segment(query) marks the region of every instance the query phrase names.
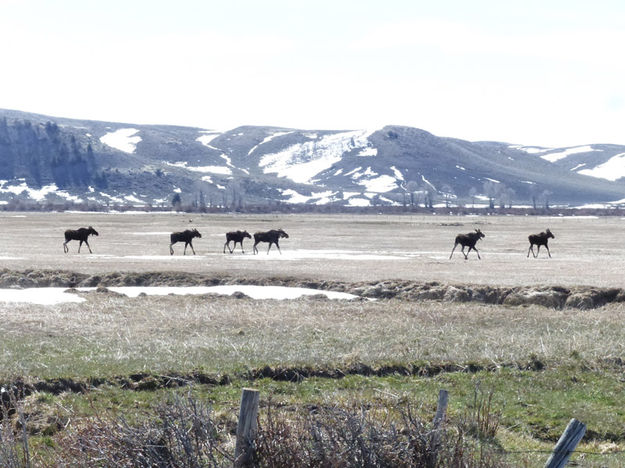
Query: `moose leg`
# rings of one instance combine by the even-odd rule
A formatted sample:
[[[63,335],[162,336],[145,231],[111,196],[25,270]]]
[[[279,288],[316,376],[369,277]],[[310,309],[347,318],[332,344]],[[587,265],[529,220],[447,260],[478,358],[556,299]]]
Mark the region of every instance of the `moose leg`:
[[[242,242],[244,241],[241,241],[240,244],[242,253],[244,254],[243,244]],[[236,249],[236,245],[235,243],[235,247]]]
[[[537,252],[535,256],[535,258],[537,258],[539,254],[541,245],[539,243],[537,247]]]
[[[254,255],[258,253],[258,251],[257,246],[258,242],[255,242],[253,246],[253,253]]]
[[[275,243],[278,249],[280,254],[281,254],[281,252],[278,241],[275,242]]]
[[[83,241],[81,240],[80,239],[79,244],[78,253],[80,253],[80,249],[82,245]]]
[[[68,250],[67,243],[70,241],[67,241],[63,243],[63,245],[64,253],[68,253],[69,249]]]
[[[174,243],[170,243],[169,250],[170,248],[170,255],[173,255],[174,253],[173,247],[172,247]]]
[[[469,259],[468,258],[468,252],[470,252],[470,246],[469,249],[466,254],[464,250],[465,249],[465,245],[464,247],[463,245],[461,251],[464,256],[465,260]]]
[[[184,248],[183,255],[186,255],[186,251],[188,244],[188,242],[185,242],[185,246]]]
[[[270,250],[270,249],[273,243],[271,242],[269,242],[269,246],[267,252],[268,255]]]
[[[474,249],[478,257],[478,259],[482,260],[481,259],[481,258],[479,254],[479,252],[477,248],[473,247],[473,251]]]
[[[227,241],[224,245],[223,251],[224,255],[225,253],[226,246],[228,246],[228,250],[230,250],[229,243],[229,241]],[[232,253],[231,251],[230,253]]]
[[[531,251],[534,256],[533,245],[534,244],[530,244],[530,246],[528,250],[527,257],[528,258],[529,258],[530,252]]]
[[[551,258],[550,252],[547,244],[545,244],[545,248],[546,248],[548,252],[549,258]]]
[[[196,254],[191,241],[190,240],[189,244],[192,250],[193,254],[193,255],[197,255]]]
[[[92,252],[89,245],[87,240],[85,240],[85,244],[86,244],[89,250],[89,253],[92,254]]]
[[[449,259],[451,259],[455,250],[455,248],[456,248],[458,244],[456,244],[458,243],[454,244],[454,246],[451,252]]]

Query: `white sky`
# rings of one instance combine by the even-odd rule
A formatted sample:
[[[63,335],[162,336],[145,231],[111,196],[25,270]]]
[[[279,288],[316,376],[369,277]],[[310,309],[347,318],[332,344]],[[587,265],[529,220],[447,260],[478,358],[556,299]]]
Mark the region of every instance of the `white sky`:
[[[569,146],[593,143],[625,143],[625,3],[621,0],[568,1],[406,0],[265,0],[176,0],[106,0],[0,0],[0,107],[59,116],[141,124],[156,123],[227,129],[242,125],[270,125],[309,129],[362,129],[394,124],[418,127],[439,135],[474,140],[495,140],[530,145]]]

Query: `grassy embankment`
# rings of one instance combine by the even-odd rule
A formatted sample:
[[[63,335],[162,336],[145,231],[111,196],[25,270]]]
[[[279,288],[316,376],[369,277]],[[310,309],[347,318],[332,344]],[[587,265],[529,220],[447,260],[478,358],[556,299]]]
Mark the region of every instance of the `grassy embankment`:
[[[225,424],[233,426],[241,388],[250,385],[260,389],[263,400],[294,410],[337,405],[352,407],[360,405],[396,408],[411,402],[425,419],[431,419],[440,387],[450,390],[450,418],[462,418],[473,406],[476,387],[481,395],[493,394],[491,413],[500,420],[494,444],[505,451],[549,450],[572,416],[589,425],[582,449],[591,452],[617,452],[625,447],[625,410],[621,409],[625,395],[622,374],[624,304],[614,304],[588,311],[570,309],[556,310],[538,306],[514,307],[433,302],[412,303],[400,301],[344,302],[317,300],[279,301],[254,301],[246,299],[193,297],[141,297],[134,299],[94,292],[86,303],[51,306],[18,305],[0,309],[0,370],[0,381],[50,382],[60,378],[94,388],[90,391],[52,393],[40,390],[24,401],[35,446],[54,445],[55,438],[83,418],[96,415],[123,415],[131,420],[143,418],[161,400],[181,381],[164,377],[173,375],[193,382],[191,393],[210,404]],[[625,463],[621,454],[605,456],[585,455],[587,463],[613,464]],[[512,454],[512,460],[532,466],[546,458],[543,453]]]

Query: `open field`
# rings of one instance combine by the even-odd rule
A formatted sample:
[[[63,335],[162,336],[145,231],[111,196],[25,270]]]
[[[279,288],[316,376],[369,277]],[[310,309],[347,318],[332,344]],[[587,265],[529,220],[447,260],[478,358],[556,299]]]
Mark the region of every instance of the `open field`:
[[[493,394],[493,411],[501,426],[491,444],[499,450],[523,453],[509,456],[511,465],[539,466],[570,418],[575,417],[588,424],[588,435],[581,449],[591,453],[577,456],[584,466],[625,466],[625,427],[623,369],[625,358],[625,302],[614,302],[589,310],[525,305],[491,304],[395,299],[337,301],[314,297],[282,301],[208,295],[127,297],[101,289],[80,295],[86,302],[49,305],[0,303],[0,386],[16,385],[28,394],[24,401],[34,445],[42,453],[83,420],[97,414],[142,419],[178,385],[212,405],[226,427],[232,424],[242,386],[254,386],[279,406],[295,412],[335,405],[397,408],[411,401],[426,420],[431,418],[438,388],[450,390],[450,419],[459,420],[471,405],[476,390]],[[493,286],[595,286],[621,288],[625,248],[618,240],[624,220],[617,218],[310,216],[206,216],[175,214],[1,214],[0,259],[19,285],[19,270],[62,270],[60,277],[99,275],[106,279],[116,272],[162,274],[159,280],[179,286],[196,276],[252,283],[260,278],[286,283],[333,281],[345,291],[359,291],[359,282],[388,279]],[[282,226],[292,237],[281,242],[283,253],[252,255],[250,239],[245,242],[246,254],[222,254],[225,231],[234,229],[265,230]],[[483,260],[464,261],[458,252],[449,261],[454,235],[480,227],[487,237],[478,243]],[[90,242],[95,254],[76,254],[77,242],[70,243],[70,255],[62,253],[63,229],[92,225],[101,233]],[[196,226],[204,235],[194,243],[198,255],[168,254],[168,232]],[[556,237],[550,243],[553,258],[527,259],[527,235],[550,227]]]
[[[538,217],[494,217],[387,216],[245,215],[42,213],[0,213],[0,260],[6,269],[58,269],[89,273],[102,273],[114,271],[180,271],[219,275],[226,274],[244,278],[272,276],[288,276],[305,279],[351,281],[390,279],[518,286],[544,284],[564,286],[583,285],[622,287],[622,269],[625,264],[625,243],[619,241],[625,222],[622,218]],[[248,238],[245,243],[246,254],[223,255],[224,232],[245,228],[251,233],[280,227],[288,231],[290,238],[281,240],[283,255],[273,251],[266,255],[266,244],[260,244],[261,255],[251,255],[252,244]],[[469,261],[464,261],[457,250],[452,261],[448,259],[456,233],[468,232],[479,226],[486,235],[478,244],[483,259],[479,263],[472,252]],[[101,235],[89,241],[94,253],[77,255],[77,241],[69,242],[70,254],[63,254],[62,246],[64,229],[93,225]],[[183,245],[175,245],[175,256],[168,255],[169,232],[195,227],[204,235],[193,243],[198,255],[181,256]],[[553,258],[527,259],[528,234],[543,231],[548,226],[557,237],[550,241]]]

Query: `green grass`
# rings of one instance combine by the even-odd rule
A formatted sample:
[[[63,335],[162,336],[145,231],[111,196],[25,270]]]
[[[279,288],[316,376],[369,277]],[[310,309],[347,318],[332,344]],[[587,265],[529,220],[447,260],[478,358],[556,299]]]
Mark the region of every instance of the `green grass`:
[[[398,376],[378,377],[350,376],[340,379],[310,378],[298,383],[262,379],[254,381],[238,380],[224,386],[196,385],[175,391],[189,394],[211,405],[216,415],[229,427],[235,427],[241,388],[251,385],[261,391],[261,410],[270,401],[278,408],[301,412],[319,406],[374,407],[399,408],[410,404],[420,417],[430,421],[435,411],[438,391],[444,387],[450,394],[448,417],[459,421],[473,410],[476,391],[481,399],[492,393],[492,414],[499,418],[499,429],[494,442],[505,452],[524,452],[510,456],[518,462],[543,463],[547,456],[542,452],[551,450],[570,419],[574,417],[587,424],[588,430],[580,451],[625,450],[625,410],[621,407],[625,392],[618,380],[620,374],[588,370],[580,367],[555,369],[538,372],[503,369],[497,372],[459,373],[442,374],[431,378]],[[129,391],[114,387],[104,387],[85,394],[64,393],[56,396],[41,394],[29,397],[27,407],[32,421],[46,421],[35,429],[45,437],[53,437],[59,426],[91,416],[123,416],[131,422],[150,416],[152,407],[166,398],[173,390]],[[607,456],[591,455],[604,464]],[[612,458],[625,464],[625,458],[614,454]]]

